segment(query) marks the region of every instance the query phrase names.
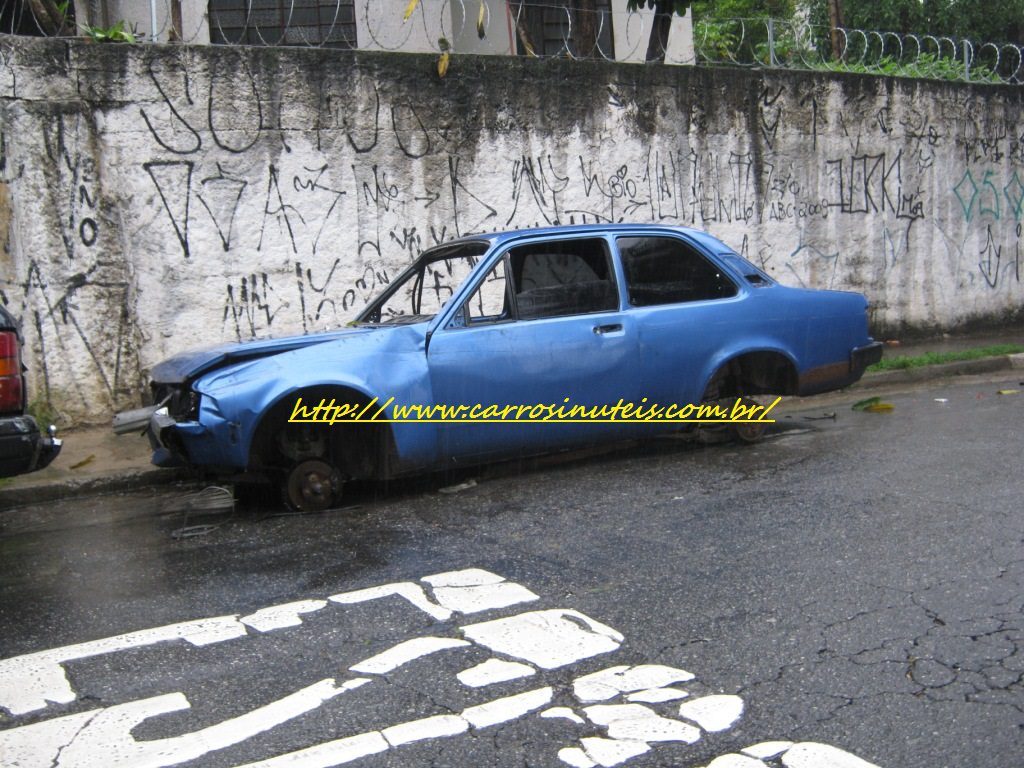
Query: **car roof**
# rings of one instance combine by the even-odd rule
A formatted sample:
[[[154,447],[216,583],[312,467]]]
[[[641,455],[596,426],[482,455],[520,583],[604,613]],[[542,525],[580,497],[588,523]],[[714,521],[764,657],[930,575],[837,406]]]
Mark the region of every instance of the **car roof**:
[[[527,228],[469,235],[444,243],[443,245],[485,240],[498,245],[514,240],[535,237],[570,236],[599,236],[611,233],[632,235],[682,233],[689,235],[710,249],[718,251],[722,246],[721,242],[706,232],[682,226],[651,224],[621,223],[605,223],[598,224],[562,225],[538,228]]]

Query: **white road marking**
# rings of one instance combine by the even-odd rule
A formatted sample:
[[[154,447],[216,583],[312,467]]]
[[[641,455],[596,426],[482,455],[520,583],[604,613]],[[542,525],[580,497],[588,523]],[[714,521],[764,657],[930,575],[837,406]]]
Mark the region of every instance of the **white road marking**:
[[[328,768],[357,760],[363,757],[387,751],[391,747],[380,732],[373,731],[320,744],[301,750],[253,763],[248,763],[236,768]]]
[[[604,701],[624,693],[663,688],[674,683],[691,681],[695,676],[686,671],[662,665],[645,665],[629,666],[623,665],[608,668],[599,672],[578,678],[573,682],[573,693],[578,700],[584,703]]]
[[[232,615],[178,623],[0,660],[0,705],[14,715],[18,715],[44,708],[50,703],[70,703],[77,697],[65,675],[62,663],[175,640],[183,640],[195,646],[203,646],[245,636],[246,628]]]
[[[549,703],[553,696],[553,688],[547,687],[499,699],[465,709],[462,714],[474,727],[480,729],[506,722],[516,719]]]
[[[395,747],[421,740],[458,735],[468,730],[470,726],[467,720],[457,715],[439,715],[390,727],[383,730],[382,734],[391,747]]]
[[[639,704],[623,704],[619,705],[594,705],[583,709],[587,716],[593,723],[606,727],[608,736],[613,739],[652,742],[677,741],[692,744],[699,740],[701,735],[697,728],[679,721],[659,716],[654,710]]]
[[[438,738],[457,735],[466,731],[470,727],[481,729],[517,719],[547,704],[553,696],[553,689],[547,687],[526,692],[465,709],[460,715],[441,715],[400,724],[381,731],[374,731],[321,744],[254,763],[249,763],[235,768],[330,768],[407,743],[428,738]]]
[[[486,570],[473,568],[422,577],[421,584],[402,582],[266,607],[244,616],[221,616],[174,624],[0,660],[0,706],[17,716],[76,698],[62,665],[67,662],[177,640],[200,646],[302,625],[302,615],[322,610],[330,603],[349,605],[398,596],[437,621],[537,600],[537,594]],[[305,714],[344,693],[372,682],[364,676],[338,685],[329,678],[237,717],[175,737],[137,741],[131,731],[149,718],[185,710],[191,706],[184,693],[176,692],[0,730],[0,762],[13,768],[167,768],[236,745]],[[603,737],[587,736],[558,752],[559,760],[575,768],[612,767],[650,750],[658,742],[696,743],[704,732],[721,731],[733,725],[745,708],[738,696],[714,695],[681,702],[677,714],[701,727],[659,714],[652,706],[687,698],[688,691],[672,685],[689,681],[695,676],[683,669],[653,665],[615,666],[573,680],[572,691],[589,720],[606,731]],[[442,650],[469,647],[471,641],[491,651],[549,670],[619,649],[624,638],[619,632],[573,609],[549,609],[466,625],[460,629],[467,639],[431,636],[410,638],[349,668],[356,672],[381,675]],[[543,687],[473,705],[456,714],[445,712],[312,746],[239,768],[328,768],[415,742],[445,738],[517,720],[541,709],[539,717],[564,719],[589,729],[584,719],[570,707],[550,707],[555,689]],[[779,742],[758,743],[737,754],[720,755],[708,768],[767,768],[767,759],[786,768],[878,768],[827,744]],[[469,688],[480,688],[536,675],[537,669],[519,661],[493,658],[459,672],[456,679]]]
[[[479,569],[467,569],[467,570],[438,574],[420,579],[432,586],[436,601],[448,609],[465,614],[476,613],[505,607],[516,604],[538,600],[539,596],[519,584],[507,581],[495,574]]]
[[[443,650],[456,647],[469,646],[468,642],[459,639],[432,637],[419,637],[400,643],[383,652],[350,667],[351,671],[367,674],[386,674],[403,665],[424,656]]]
[[[788,741],[770,741],[756,744],[741,750],[744,754],[763,760],[774,758],[792,747],[795,743]]]
[[[810,742],[803,742],[795,745],[781,756],[783,764],[786,768],[879,768],[851,754],[832,746]]]
[[[420,580],[434,587],[469,587],[499,584],[506,581],[504,577],[484,569],[471,568],[454,571],[450,571],[423,577]]]
[[[576,747],[567,747],[558,751],[558,758],[574,768],[593,768],[597,764],[589,758],[582,748]]]
[[[766,768],[765,764],[758,760],[739,754],[728,754],[717,757],[705,767],[708,768]]]
[[[153,717],[191,708],[187,698],[179,692],[50,720],[40,723],[0,732],[0,755],[16,754],[18,768],[85,768],[96,765],[97,756],[102,755],[103,768],[160,768],[193,760],[210,752],[236,744],[315,709],[326,701],[369,682],[365,679],[351,680],[339,687],[328,678],[245,714],[200,730],[169,738],[137,741],[130,732],[142,722]]]
[[[689,696],[688,692],[675,688],[668,687],[660,688],[648,689],[629,694],[626,698],[628,702],[651,703],[660,703],[683,699]]]
[[[264,632],[301,625],[302,621],[300,614],[312,613],[318,611],[327,606],[327,600],[305,600],[274,606],[266,607],[240,619],[242,623],[260,632]]]
[[[525,613],[510,617],[462,627],[463,633],[473,641],[496,652],[528,661],[544,669],[555,669],[583,659],[617,650],[624,638],[615,630],[573,610],[558,609]]]
[[[38,723],[0,732],[0,757],[3,765],[13,768],[34,768],[34,766],[51,766],[54,762],[53,757],[58,754],[62,746],[72,741],[80,730],[86,726],[101,710],[95,710],[44,721]]]
[[[581,725],[585,724],[585,720],[574,712],[571,708],[565,707],[553,707],[540,713],[541,718],[558,718],[567,719],[573,722]]]
[[[464,685],[468,687],[482,687],[533,675],[537,673],[533,667],[517,662],[510,662],[497,659],[490,659],[482,663],[458,673],[456,677]]]
[[[878,767],[836,747],[811,742],[795,743],[785,741],[763,742],[741,750],[742,754],[731,753],[717,757],[704,768],[768,768],[767,760],[771,760],[773,766],[780,757],[783,768],[878,768]]]
[[[627,741],[594,737],[580,739],[586,756],[598,765],[608,768],[618,765],[638,755],[643,754],[650,750],[650,746],[646,743],[641,741]]]
[[[696,723],[703,729],[710,732],[717,732],[729,728],[742,714],[744,707],[743,701],[740,697],[732,695],[712,695],[684,702],[679,709],[679,716]]]
[[[436,619],[442,621],[449,619],[453,612],[449,609],[433,603],[426,595],[422,587],[410,582],[400,582],[333,595],[327,599],[332,602],[343,604],[353,604],[375,600],[393,596],[398,596],[406,600],[415,607]]]

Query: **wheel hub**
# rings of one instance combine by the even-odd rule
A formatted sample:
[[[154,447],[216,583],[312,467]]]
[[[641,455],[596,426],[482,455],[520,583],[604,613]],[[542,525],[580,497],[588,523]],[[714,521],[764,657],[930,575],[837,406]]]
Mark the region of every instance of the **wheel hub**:
[[[328,464],[320,460],[307,460],[296,465],[289,474],[287,484],[287,500],[290,506],[299,511],[321,511],[329,508],[337,499],[340,493],[341,482],[336,470]]]

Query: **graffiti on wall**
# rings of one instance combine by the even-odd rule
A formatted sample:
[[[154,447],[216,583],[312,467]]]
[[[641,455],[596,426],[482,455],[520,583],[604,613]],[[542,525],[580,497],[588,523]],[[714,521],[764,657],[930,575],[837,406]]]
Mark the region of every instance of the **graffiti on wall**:
[[[639,136],[630,123],[636,108],[621,82],[601,112],[563,115],[562,131],[493,132],[473,117],[455,117],[424,88],[355,68],[347,80],[304,70],[298,61],[268,72],[245,53],[192,50],[134,56],[128,100],[100,110],[83,100],[54,117],[52,105],[21,104],[0,113],[0,182],[12,216],[1,297],[23,321],[37,385],[75,415],[101,416],[138,398],[145,367],[201,338],[217,342],[335,327],[347,321],[424,248],[460,236],[518,227],[628,220],[708,228],[781,280],[791,284],[863,290],[873,299],[878,323],[953,326],[967,315],[996,317],[1020,302],[1020,227],[1024,196],[1024,145],[1011,104],[987,105],[965,88],[963,96],[936,91],[932,104],[897,99],[880,86],[847,95],[839,87],[803,89],[798,73],[762,83],[751,120],[743,95],[714,104],[678,99],[679,125]],[[4,49],[0,89],[28,76],[18,68],[16,52]],[[914,290],[924,260],[933,282],[926,307]],[[101,74],[81,72],[92,94],[103,87]],[[738,118],[749,127],[744,135],[733,130]],[[34,137],[13,146],[12,134]]]

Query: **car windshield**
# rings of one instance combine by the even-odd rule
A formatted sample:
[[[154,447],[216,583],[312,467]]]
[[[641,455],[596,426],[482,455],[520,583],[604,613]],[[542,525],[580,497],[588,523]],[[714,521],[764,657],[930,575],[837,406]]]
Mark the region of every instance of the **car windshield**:
[[[488,250],[489,242],[478,241],[438,247],[426,252],[407,270],[378,298],[369,305],[358,317],[356,322],[362,324],[387,325],[403,325],[423,322],[431,319],[441,310]]]

